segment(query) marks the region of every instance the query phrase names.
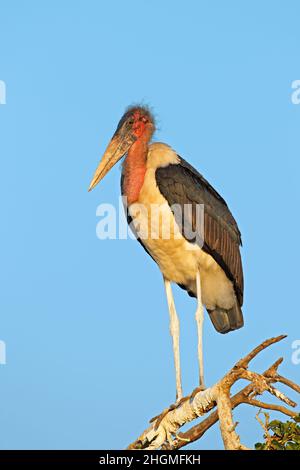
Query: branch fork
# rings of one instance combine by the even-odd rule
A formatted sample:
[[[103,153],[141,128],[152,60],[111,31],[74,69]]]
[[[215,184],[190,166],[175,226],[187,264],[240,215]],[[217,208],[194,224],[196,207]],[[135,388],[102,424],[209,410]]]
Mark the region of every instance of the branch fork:
[[[285,335],[267,339],[234,365],[224,377],[215,384],[203,391],[196,390],[190,395],[181,400],[180,405],[166,410],[152,420],[150,425],[134,442],[129,445],[127,449],[145,449],[149,450],[158,449],[178,449],[202,437],[205,432],[218,421],[225,449],[232,450],[243,450],[248,449],[240,442],[240,438],[236,431],[237,424],[233,420],[232,410],[242,403],[261,408],[278,411],[290,417],[295,417],[297,413],[282,405],[269,404],[256,399],[256,395],[261,395],[266,391],[290,407],[295,408],[297,404],[271,384],[281,383],[300,394],[300,386],[288,379],[278,374],[278,368],[284,359],[280,358],[262,374],[250,371],[248,367],[253,358],[266,348],[284,339]],[[250,383],[235,395],[231,396],[231,386],[240,379],[247,379]],[[184,433],[179,432],[180,427],[210,412],[207,417]]]

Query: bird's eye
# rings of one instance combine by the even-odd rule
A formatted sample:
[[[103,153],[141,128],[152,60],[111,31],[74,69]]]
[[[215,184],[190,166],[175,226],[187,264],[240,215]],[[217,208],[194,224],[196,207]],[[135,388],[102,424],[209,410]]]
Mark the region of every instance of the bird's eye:
[[[134,122],[134,121],[135,120],[131,119],[128,121],[131,126]]]

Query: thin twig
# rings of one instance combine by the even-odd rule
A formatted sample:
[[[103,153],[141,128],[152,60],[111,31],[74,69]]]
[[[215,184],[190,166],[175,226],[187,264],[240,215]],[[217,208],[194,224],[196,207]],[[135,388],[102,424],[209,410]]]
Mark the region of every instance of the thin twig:
[[[234,367],[237,368],[247,368],[249,362],[263,350],[272,345],[286,338],[288,336],[286,335],[282,335],[268,339],[263,342],[258,346],[255,348],[248,354],[243,358],[238,361]]]
[[[244,403],[260,408],[265,409],[267,409],[280,412],[292,418],[294,418],[297,414],[297,412],[290,410],[287,408],[281,405],[272,404],[266,403],[256,399],[249,399],[244,401]]]
[[[300,393],[300,386],[292,381],[280,375],[277,375],[277,381],[286,385],[295,391],[299,393]]]

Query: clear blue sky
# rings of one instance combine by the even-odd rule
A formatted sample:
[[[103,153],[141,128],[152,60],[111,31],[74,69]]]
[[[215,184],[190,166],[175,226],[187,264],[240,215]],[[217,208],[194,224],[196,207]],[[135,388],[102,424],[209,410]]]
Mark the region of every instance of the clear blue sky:
[[[263,354],[253,365],[261,371],[281,355],[286,356],[281,371],[295,380],[299,379],[300,366],[291,363],[292,342],[300,338],[299,319],[299,141],[300,105],[291,104],[292,82],[300,77],[300,6],[298,1],[133,1],[28,1],[0,0],[0,77],[7,85],[7,105],[0,105],[1,204],[0,337],[7,345],[7,364],[0,366],[0,448],[123,448],[143,430],[150,418],[173,401],[175,390],[172,350],[168,327],[168,312],[160,273],[156,265],[134,240],[99,240],[96,236],[96,206],[102,202],[118,203],[120,168],[115,168],[97,189],[88,194],[87,188],[96,165],[126,106],[141,101],[153,105],[160,126],[155,138],[169,144],[200,171],[228,201],[242,231],[245,280],[245,328],[224,336],[216,333],[207,318],[205,322],[205,368],[207,384],[212,384],[238,359],[265,338],[282,333],[290,334],[288,339]],[[197,384],[196,331],[194,317],[195,301],[176,287],[175,296],[181,323],[181,349],[184,390],[189,393]],[[244,444],[253,445],[263,433],[254,418],[256,409],[239,408],[235,415]],[[222,448],[217,427],[209,432],[194,448]]]

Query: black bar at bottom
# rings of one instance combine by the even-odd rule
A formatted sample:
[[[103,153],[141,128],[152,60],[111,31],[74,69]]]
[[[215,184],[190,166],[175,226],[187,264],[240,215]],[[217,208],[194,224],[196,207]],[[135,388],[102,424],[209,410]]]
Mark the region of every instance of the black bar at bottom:
[[[27,463],[32,468],[43,468],[46,466],[52,467],[58,464],[68,468],[102,468],[107,466],[133,469],[138,466],[157,465],[191,465],[220,464],[233,463],[237,464],[276,463],[283,463],[287,465],[291,462],[299,462],[299,451],[201,451],[142,451],[86,450],[48,450],[44,451],[40,450],[36,451],[30,450],[2,450],[0,453],[0,468],[9,468],[14,465],[22,465],[23,468]]]

